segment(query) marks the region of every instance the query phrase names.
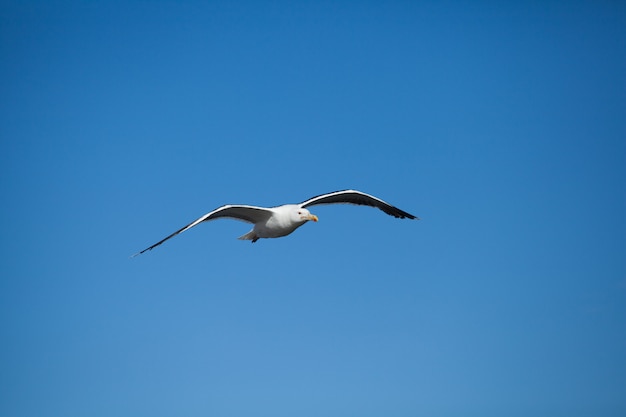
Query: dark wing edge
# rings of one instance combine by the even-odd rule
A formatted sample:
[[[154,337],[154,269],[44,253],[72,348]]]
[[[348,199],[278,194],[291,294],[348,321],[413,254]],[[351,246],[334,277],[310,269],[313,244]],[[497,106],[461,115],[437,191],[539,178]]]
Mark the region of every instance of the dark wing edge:
[[[313,197],[301,203],[300,206],[304,208],[315,205],[334,204],[349,204],[371,206],[379,209],[391,216],[402,219],[406,218],[419,220],[419,218],[392,205],[378,198],[356,190],[341,190]]]
[[[206,214],[176,231],[153,245],[143,250],[132,255],[131,258],[138,256],[160,245],[169,239],[205,221],[214,220],[220,218],[230,218],[250,223],[254,223],[259,220],[259,214],[263,213],[270,217],[271,212],[267,209],[261,207],[237,205],[224,205]],[[256,211],[257,217],[250,215],[250,214]]]

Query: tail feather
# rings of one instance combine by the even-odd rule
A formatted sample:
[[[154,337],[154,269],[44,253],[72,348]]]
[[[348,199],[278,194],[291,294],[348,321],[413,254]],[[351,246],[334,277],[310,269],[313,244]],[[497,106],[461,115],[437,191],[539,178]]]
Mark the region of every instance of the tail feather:
[[[251,240],[252,242],[252,243],[256,242],[259,238],[254,231],[255,230],[251,230],[251,231],[239,237],[238,239],[243,240]]]

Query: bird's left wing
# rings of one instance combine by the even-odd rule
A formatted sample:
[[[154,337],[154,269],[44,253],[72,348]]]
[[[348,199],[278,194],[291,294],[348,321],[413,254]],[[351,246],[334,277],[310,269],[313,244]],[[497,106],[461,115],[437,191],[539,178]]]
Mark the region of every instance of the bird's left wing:
[[[402,210],[374,196],[355,190],[344,190],[325,194],[314,197],[301,203],[300,206],[304,208],[315,205],[332,204],[345,204],[364,205],[378,208],[387,214],[399,218],[419,219],[417,217]]]
[[[225,205],[214,210],[206,214],[185,226],[149,247],[133,255],[132,257],[137,256],[158,246],[167,240],[203,222],[214,220],[220,218],[229,218],[255,224],[256,222],[267,220],[273,213],[270,209],[260,207],[241,205]]]

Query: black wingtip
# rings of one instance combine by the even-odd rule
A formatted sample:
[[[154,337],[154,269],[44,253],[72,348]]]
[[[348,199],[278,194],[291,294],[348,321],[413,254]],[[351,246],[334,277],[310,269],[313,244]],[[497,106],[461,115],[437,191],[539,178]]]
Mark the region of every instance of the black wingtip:
[[[142,254],[148,250],[150,249],[145,249],[130,256],[131,259],[136,257]]]
[[[412,220],[414,219],[419,220],[419,218],[392,205],[390,209],[379,208],[387,214],[392,216],[396,218],[403,219],[407,218]]]
[[[158,243],[147,248],[143,250],[132,255],[131,258],[134,258],[148,251],[150,251],[161,244],[165,239],[162,241],[158,242]]]

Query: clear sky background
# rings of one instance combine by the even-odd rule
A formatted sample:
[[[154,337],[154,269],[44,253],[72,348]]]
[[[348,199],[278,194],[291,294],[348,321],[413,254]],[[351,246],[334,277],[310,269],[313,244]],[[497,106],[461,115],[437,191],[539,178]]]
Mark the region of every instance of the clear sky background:
[[[559,2],[343,2],[3,1],[0,7],[0,254],[0,416],[238,416],[625,416],[626,408],[626,5],[619,1]],[[298,202],[318,194],[347,188],[368,192],[420,217],[421,221],[397,220],[369,207],[314,206],[320,222],[305,225],[290,237],[249,243],[235,239],[251,228],[245,223],[223,220],[201,225],[134,259],[128,257],[223,203],[270,206]]]

